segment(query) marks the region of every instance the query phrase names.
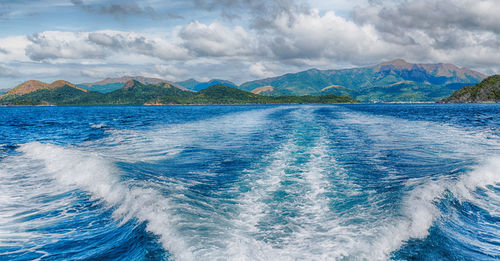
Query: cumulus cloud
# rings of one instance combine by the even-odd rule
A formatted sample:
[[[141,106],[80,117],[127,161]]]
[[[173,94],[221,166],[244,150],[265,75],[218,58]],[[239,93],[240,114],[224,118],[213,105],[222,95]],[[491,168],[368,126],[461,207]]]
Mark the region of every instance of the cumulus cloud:
[[[500,33],[500,18],[494,8],[500,6],[500,0],[482,0],[478,1],[462,0],[446,0],[440,1],[420,0],[402,1],[395,6],[375,5],[367,7],[356,7],[352,13],[353,20],[359,24],[368,24],[375,27],[385,39],[395,41],[399,40],[399,44],[407,43],[425,45],[439,49],[455,49],[470,46],[478,46],[488,42],[497,41]]]
[[[107,52],[102,48],[89,42],[84,40],[87,36],[86,33],[58,32],[60,31],[47,31],[49,32],[38,33],[28,36],[28,40],[32,43],[26,48],[26,55],[28,56],[33,60],[38,61],[61,58],[70,59],[79,59],[83,58],[88,59],[103,58],[107,56]]]
[[[158,37],[149,37],[133,33],[117,32],[108,33],[104,32],[96,32],[88,34],[88,40],[93,43],[102,47],[107,48],[113,51],[125,51],[159,58],[163,60],[181,60],[187,58],[187,50],[176,44]]]
[[[184,46],[191,51],[200,56],[230,56],[250,54],[254,51],[254,39],[251,38],[244,28],[237,26],[231,29],[216,22],[206,25],[194,20],[186,26],[180,31],[179,35],[184,41]]]
[[[403,58],[413,62],[445,62],[473,68],[487,73],[500,72],[500,52],[500,16],[496,15],[500,0],[445,0],[441,1],[421,0],[399,0],[389,1],[367,0],[355,1],[363,6],[354,7],[350,15],[346,10],[356,5],[347,0],[336,0],[327,2],[294,0],[190,0],[186,1],[174,0],[164,3],[154,0],[138,3],[122,0],[103,2],[92,0],[72,0],[72,11],[84,10],[91,13],[121,17],[139,15],[146,16],[161,16],[173,10],[183,10],[179,15],[194,14],[191,22],[165,25],[164,32],[145,28],[143,32],[105,31],[74,32],[44,31],[31,35],[0,39],[0,61],[7,63],[13,61],[33,62],[34,66],[52,66],[60,69],[56,64],[65,64],[64,74],[82,77],[98,78],[128,74],[140,74],[176,80],[193,77],[226,78],[238,82],[316,67],[324,69],[374,64],[384,60]],[[343,11],[329,10],[340,2],[344,7]],[[314,9],[309,5],[316,5],[321,9]]]
[[[272,77],[276,75],[266,67],[263,63],[259,62],[258,62],[254,64],[253,64],[249,67],[249,71],[252,76],[259,78],[263,78]]]
[[[142,55],[165,60],[185,59],[187,56],[187,50],[170,42],[158,37],[150,37],[128,32],[84,32],[76,33],[70,32],[48,31],[27,36],[30,43],[26,48],[26,55],[33,60],[38,61],[64,59],[103,59],[116,54],[123,54],[128,55],[133,54]]]
[[[23,62],[30,61],[30,58],[26,56],[25,52],[25,48],[30,44],[26,36],[14,36],[12,37],[8,37],[0,38],[0,62],[6,63],[13,62]]]
[[[383,58],[394,58],[402,53],[401,48],[397,45],[381,39],[379,33],[372,25],[361,25],[342,17],[331,11],[322,14],[316,9],[312,9],[308,12],[296,13],[292,20],[285,12],[274,18],[273,25],[266,30],[258,32],[259,46],[267,48],[270,58],[289,64],[317,66],[332,64],[332,62],[358,65],[376,62]]]
[[[419,50],[427,50],[420,55],[429,60],[448,62],[460,62],[466,66],[477,66],[477,60],[484,56],[482,63],[486,63],[497,55],[500,42],[500,17],[497,10],[500,5],[500,0],[481,0],[477,1],[465,0],[445,0],[441,1],[421,0],[409,0],[388,4],[382,2],[365,7],[357,7],[353,9],[352,17],[356,24],[374,26],[382,40],[402,46],[420,46]]]
[[[190,75],[189,71],[178,66],[177,66],[170,64],[156,64],[158,65],[154,65],[154,69],[157,76],[159,78],[176,81],[184,79]]]

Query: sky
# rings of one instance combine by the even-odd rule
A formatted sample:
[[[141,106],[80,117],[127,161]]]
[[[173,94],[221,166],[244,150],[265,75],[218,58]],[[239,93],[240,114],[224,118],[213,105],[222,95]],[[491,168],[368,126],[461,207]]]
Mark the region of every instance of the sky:
[[[400,58],[417,63],[451,63],[487,74],[500,73],[500,0],[323,0],[302,1],[298,0],[164,0],[129,1],[123,0],[106,1],[88,0],[0,0],[0,88],[11,88],[29,79],[35,79],[47,82],[62,79],[75,83],[92,82],[106,78],[127,75],[139,75],[177,81],[193,78],[200,81],[216,78],[230,80],[238,84],[248,81],[314,68],[331,69],[365,66]]]

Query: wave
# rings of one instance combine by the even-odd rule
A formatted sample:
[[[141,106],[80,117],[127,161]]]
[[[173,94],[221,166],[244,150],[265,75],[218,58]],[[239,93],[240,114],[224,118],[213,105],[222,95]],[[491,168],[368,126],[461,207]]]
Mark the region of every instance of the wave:
[[[37,143],[23,144],[19,149],[29,160],[42,162],[43,166],[40,170],[49,178],[54,178],[61,185],[65,187],[74,187],[90,193],[94,200],[101,200],[114,209],[113,216],[123,224],[134,218],[141,222],[147,221],[146,230],[160,236],[160,241],[167,250],[180,260],[193,260],[191,254],[173,225],[176,221],[175,217],[170,214],[171,205],[170,200],[157,191],[152,189],[128,186],[120,180],[120,172],[114,167],[112,163],[104,159],[100,155],[54,145]]]
[[[6,166],[4,176],[27,176],[36,184],[42,180],[52,180],[44,186],[55,190],[39,188],[31,197],[49,197],[61,190],[67,193],[73,189],[88,192],[92,200],[102,202],[112,209],[113,216],[121,226],[134,219],[139,223],[146,222],[146,230],[160,236],[159,240],[167,251],[179,260],[193,260],[194,256],[185,236],[180,235],[177,229],[182,229],[182,216],[177,213],[193,208],[186,203],[187,188],[179,180],[163,182],[157,186],[150,181],[144,181],[140,184],[130,180],[121,180],[122,173],[115,165],[115,160],[128,162],[161,160],[194,144],[201,145],[206,149],[225,145],[214,142],[219,135],[240,135],[241,139],[261,125],[267,123],[266,116],[277,109],[273,108],[233,114],[192,123],[161,126],[151,130],[142,131],[106,129],[111,135],[101,140],[88,142],[77,147],[65,147],[35,142],[21,145],[17,149],[23,155],[13,156],[1,164]],[[20,181],[11,187],[4,189],[0,187],[1,191],[8,191],[15,187],[21,192],[28,185]],[[73,205],[69,200],[62,205],[53,203],[52,210],[57,211],[67,205]],[[1,226],[0,233],[4,230],[6,235],[15,236],[11,228]],[[12,198],[0,197],[0,204],[12,202]],[[32,238],[41,238],[48,235],[35,235],[37,231],[30,231]],[[4,207],[2,215],[10,216]],[[188,186],[193,186],[197,181],[189,181]],[[17,236],[26,239],[31,237]]]
[[[391,258],[391,256],[411,239],[423,240],[428,236],[431,227],[436,226],[444,230],[442,222],[460,222],[454,219],[461,214],[453,216],[443,215],[442,204],[449,202],[450,198],[476,205],[498,217],[498,205],[500,201],[497,191],[490,186],[497,186],[500,181],[500,158],[496,156],[500,147],[497,137],[486,131],[466,131],[453,126],[424,121],[413,121],[386,116],[373,115],[349,111],[344,111],[336,114],[340,117],[340,129],[345,128],[342,133],[349,137],[349,140],[365,140],[362,146],[354,145],[359,150],[356,155],[361,156],[360,151],[364,151],[377,171],[384,174],[381,179],[376,179],[381,185],[403,183],[402,198],[397,208],[388,208],[385,213],[371,214],[380,218],[362,231],[358,242],[358,256],[373,260],[383,260]],[[404,164],[421,170],[413,177],[404,172]],[[447,163],[451,165],[452,173],[433,173]],[[389,149],[398,153],[398,162],[387,161],[395,158],[387,155]],[[469,171],[464,171],[474,162],[482,162]],[[472,233],[466,244],[477,241]],[[470,231],[478,230],[479,224],[470,226]],[[450,203],[455,213],[459,211]],[[484,242],[475,242],[479,245],[484,245]],[[489,155],[488,160],[484,160],[485,155]],[[480,195],[486,192],[487,198]]]

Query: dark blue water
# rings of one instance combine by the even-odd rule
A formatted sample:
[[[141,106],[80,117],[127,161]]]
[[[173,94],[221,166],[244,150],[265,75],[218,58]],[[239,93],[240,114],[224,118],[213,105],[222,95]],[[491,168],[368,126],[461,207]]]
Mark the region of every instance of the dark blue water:
[[[402,104],[376,105],[278,106],[170,106],[84,107],[0,107],[0,260],[261,260],[499,260],[500,254],[500,104]]]

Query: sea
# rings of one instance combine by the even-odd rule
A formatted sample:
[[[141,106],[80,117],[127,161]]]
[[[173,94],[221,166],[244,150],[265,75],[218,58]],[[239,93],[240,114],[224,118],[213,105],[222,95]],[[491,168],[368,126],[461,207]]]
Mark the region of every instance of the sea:
[[[4,107],[0,107],[0,260],[500,260],[500,104],[353,104],[349,105],[233,105],[164,106]]]

